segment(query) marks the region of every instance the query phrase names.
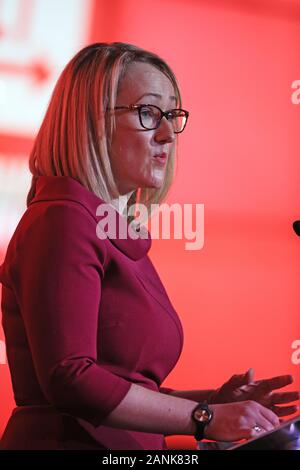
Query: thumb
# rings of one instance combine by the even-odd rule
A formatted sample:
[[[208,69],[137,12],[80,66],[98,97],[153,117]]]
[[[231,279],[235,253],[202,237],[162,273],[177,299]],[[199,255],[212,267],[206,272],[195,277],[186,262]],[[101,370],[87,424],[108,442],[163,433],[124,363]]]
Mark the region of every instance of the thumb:
[[[249,368],[247,372],[245,374],[245,382],[243,383],[248,384],[254,381],[254,370],[253,368]]]
[[[246,373],[242,374],[233,375],[227,384],[231,389],[231,387],[238,388],[242,386],[247,385],[250,383],[253,376],[253,370],[251,369],[249,369]]]

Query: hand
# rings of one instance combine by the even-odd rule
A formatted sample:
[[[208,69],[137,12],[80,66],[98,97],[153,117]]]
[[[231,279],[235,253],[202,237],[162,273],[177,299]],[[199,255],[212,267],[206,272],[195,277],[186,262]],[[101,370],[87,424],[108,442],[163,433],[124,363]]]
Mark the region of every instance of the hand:
[[[254,381],[254,371],[251,367],[245,374],[235,375],[233,376],[224,384],[211,395],[208,401],[210,403],[220,403],[237,402],[249,400],[252,400],[270,409],[278,416],[283,417],[295,413],[298,409],[297,405],[281,406],[276,406],[279,404],[289,403],[300,399],[300,392],[282,392],[274,393],[273,390],[281,388],[292,383],[294,378],[290,375],[283,375],[271,378]]]
[[[266,431],[270,431],[275,428],[280,424],[279,419],[273,412],[254,401],[244,401],[237,403],[209,405],[213,412],[213,417],[211,421],[206,427],[204,433],[205,438],[220,441],[236,441],[242,439],[248,439],[258,435],[260,433]]]

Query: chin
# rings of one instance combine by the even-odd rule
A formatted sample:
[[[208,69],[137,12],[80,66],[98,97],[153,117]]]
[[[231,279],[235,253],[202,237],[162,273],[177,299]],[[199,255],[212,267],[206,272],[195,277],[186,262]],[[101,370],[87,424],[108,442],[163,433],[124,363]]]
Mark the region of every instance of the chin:
[[[152,179],[148,181],[148,186],[149,188],[158,189],[162,187],[164,183],[165,179],[163,178],[152,178]]]
[[[146,185],[141,186],[139,186],[144,188],[147,189],[159,189],[163,186],[163,182],[159,182],[153,183],[153,182]]]

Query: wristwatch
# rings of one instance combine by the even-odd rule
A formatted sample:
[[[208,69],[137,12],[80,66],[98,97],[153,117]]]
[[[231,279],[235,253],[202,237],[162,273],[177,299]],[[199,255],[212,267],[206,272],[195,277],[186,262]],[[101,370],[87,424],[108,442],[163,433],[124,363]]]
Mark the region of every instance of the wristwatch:
[[[196,424],[196,431],[194,435],[195,439],[198,441],[202,440],[204,437],[204,432],[205,428],[211,421],[213,417],[213,411],[209,408],[207,404],[203,403],[199,403],[192,411],[192,418]]]

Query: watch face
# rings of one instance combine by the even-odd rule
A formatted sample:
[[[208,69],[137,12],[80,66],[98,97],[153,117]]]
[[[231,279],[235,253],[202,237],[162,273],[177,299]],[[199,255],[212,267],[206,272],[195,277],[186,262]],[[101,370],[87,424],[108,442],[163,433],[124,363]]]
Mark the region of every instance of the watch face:
[[[210,420],[211,415],[208,410],[199,408],[200,409],[195,410],[194,415],[195,419],[200,422],[205,423],[209,422]]]

